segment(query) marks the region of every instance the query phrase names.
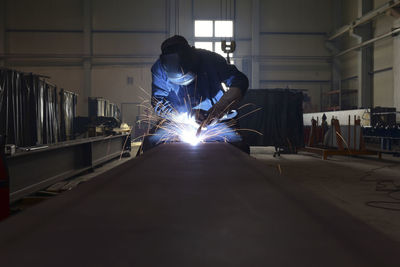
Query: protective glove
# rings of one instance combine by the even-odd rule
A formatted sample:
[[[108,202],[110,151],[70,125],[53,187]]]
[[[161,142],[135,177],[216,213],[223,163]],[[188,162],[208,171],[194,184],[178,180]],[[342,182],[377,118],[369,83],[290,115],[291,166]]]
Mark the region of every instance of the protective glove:
[[[231,87],[220,99],[217,103],[215,103],[209,111],[209,114],[203,125],[207,125],[211,123],[213,121],[220,119],[226,113],[233,109],[237,108],[242,98],[242,94],[240,88],[235,87]]]
[[[201,124],[206,120],[208,116],[208,112],[202,109],[192,109],[191,114],[191,115],[195,117],[196,122],[200,125]]]
[[[169,101],[160,101],[155,105],[154,109],[157,116],[167,119],[169,119],[172,115],[174,111],[174,108],[170,105]]]

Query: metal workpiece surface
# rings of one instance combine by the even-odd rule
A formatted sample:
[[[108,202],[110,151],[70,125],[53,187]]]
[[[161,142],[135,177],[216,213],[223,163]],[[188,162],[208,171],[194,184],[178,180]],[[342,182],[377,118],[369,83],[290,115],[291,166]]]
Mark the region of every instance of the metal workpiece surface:
[[[152,149],[140,157],[127,162],[72,190],[35,206],[0,223],[0,266],[220,266],[399,266],[400,245],[396,242],[289,181],[284,175],[280,176],[276,168],[264,165],[229,144],[215,143],[195,146],[180,144],[165,144]]]

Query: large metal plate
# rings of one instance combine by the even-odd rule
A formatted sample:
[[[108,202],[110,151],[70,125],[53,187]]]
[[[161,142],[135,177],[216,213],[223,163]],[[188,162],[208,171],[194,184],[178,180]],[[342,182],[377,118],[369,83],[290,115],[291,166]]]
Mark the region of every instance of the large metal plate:
[[[312,266],[398,266],[399,244],[386,237],[342,211],[315,197],[292,183],[285,176],[278,176],[276,170],[264,165],[228,144],[204,144],[194,147],[182,144],[166,144],[152,149],[139,158],[132,160],[65,194],[44,202],[5,221],[0,224],[0,257],[2,266]]]

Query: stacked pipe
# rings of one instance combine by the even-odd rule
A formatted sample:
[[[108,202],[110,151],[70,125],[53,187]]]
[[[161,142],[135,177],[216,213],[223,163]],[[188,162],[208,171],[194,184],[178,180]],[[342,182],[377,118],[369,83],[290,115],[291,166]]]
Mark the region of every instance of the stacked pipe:
[[[112,103],[109,101],[103,98],[99,97],[89,97],[89,107],[88,114],[89,112],[89,117],[93,118],[98,117],[102,117],[113,118],[120,121],[121,119],[121,113],[119,108],[117,104]]]

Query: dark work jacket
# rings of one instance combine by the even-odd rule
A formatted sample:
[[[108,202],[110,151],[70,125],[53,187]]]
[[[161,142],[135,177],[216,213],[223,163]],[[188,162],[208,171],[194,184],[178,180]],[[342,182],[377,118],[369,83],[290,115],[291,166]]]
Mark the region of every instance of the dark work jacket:
[[[240,88],[244,97],[249,85],[248,78],[233,65],[228,64],[222,56],[216,53],[201,49],[196,49],[198,63],[195,71],[197,76],[195,80],[190,85],[184,86],[174,84],[169,81],[165,72],[162,67],[159,58],[154,64],[151,69],[152,73],[152,104],[155,109],[157,115],[162,116],[164,112],[171,108],[179,112],[189,112],[193,109],[201,109],[207,111],[221,98],[224,93],[221,83],[225,83],[229,87],[236,87]]]

